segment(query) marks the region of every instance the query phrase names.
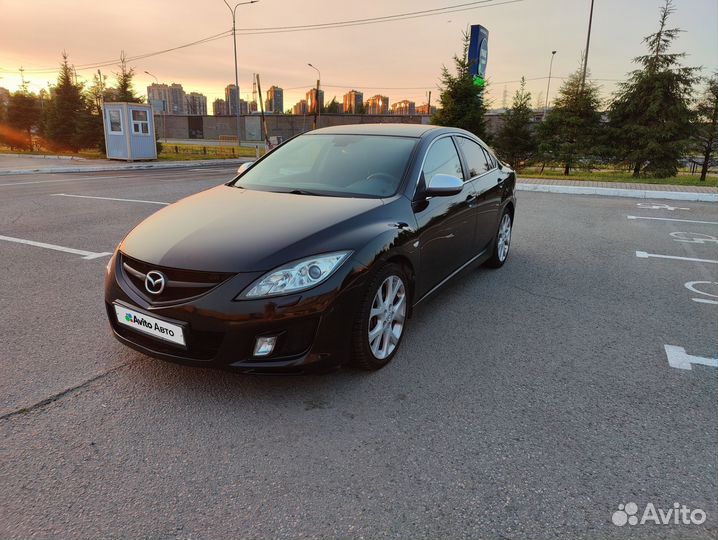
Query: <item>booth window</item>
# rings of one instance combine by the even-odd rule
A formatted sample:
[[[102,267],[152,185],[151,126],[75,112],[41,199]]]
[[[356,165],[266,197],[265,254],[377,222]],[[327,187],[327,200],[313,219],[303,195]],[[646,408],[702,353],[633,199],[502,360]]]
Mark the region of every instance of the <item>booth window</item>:
[[[115,133],[122,133],[122,128],[121,115],[119,110],[109,110],[108,113],[109,116],[110,132]]]
[[[149,135],[149,127],[148,114],[146,110],[132,110],[132,117],[133,133],[138,134]]]

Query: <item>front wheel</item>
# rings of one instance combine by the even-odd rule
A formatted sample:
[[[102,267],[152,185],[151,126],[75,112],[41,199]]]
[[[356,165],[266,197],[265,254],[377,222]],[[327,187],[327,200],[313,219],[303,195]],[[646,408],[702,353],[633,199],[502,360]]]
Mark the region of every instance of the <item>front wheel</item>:
[[[376,370],[388,364],[397,352],[405,328],[409,302],[407,277],[401,266],[391,263],[380,269],[368,285],[354,324],[352,340],[353,363],[358,367],[369,370]]]
[[[513,222],[512,217],[508,210],[505,210],[502,216],[494,243],[494,249],[491,257],[486,263],[486,265],[492,268],[498,268],[503,266],[508,257],[512,232],[512,228]]]

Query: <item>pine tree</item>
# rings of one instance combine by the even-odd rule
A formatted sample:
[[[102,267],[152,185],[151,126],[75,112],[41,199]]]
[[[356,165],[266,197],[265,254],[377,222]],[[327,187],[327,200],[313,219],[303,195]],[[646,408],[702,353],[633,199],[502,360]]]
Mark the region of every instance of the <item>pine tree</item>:
[[[462,128],[473,133],[481,138],[486,139],[486,130],[485,115],[487,108],[485,97],[486,87],[477,87],[474,83],[470,70],[471,64],[468,59],[469,34],[463,32],[463,53],[461,57],[455,54],[453,58],[456,74],[451,74],[447,68],[443,65],[441,79],[443,88],[441,89],[440,100],[441,107],[433,116],[431,120],[432,124]]]
[[[513,169],[517,170],[533,156],[537,149],[537,145],[531,122],[533,114],[531,108],[531,93],[527,91],[525,79],[522,77],[520,86],[514,95],[512,105],[503,115],[503,124],[494,140],[494,148],[499,156],[510,165]]]
[[[74,152],[93,144],[88,130],[92,125],[92,114],[83,94],[83,84],[74,81],[74,72],[68,62],[67,54],[63,52],[61,68],[57,83],[51,93],[52,97],[44,112],[43,129],[46,142],[53,150],[68,150]]]
[[[119,72],[115,72],[116,82],[116,87],[108,90],[108,100],[119,102],[140,103],[145,100],[141,97],[136,95],[133,85],[134,73],[134,68],[127,66],[126,57],[123,50],[120,57]]]
[[[715,163],[715,154],[718,153],[718,71],[708,81],[707,87],[696,108],[696,122],[693,140],[693,146],[696,152],[700,153],[703,159],[700,181],[705,181],[707,176],[709,166]]]
[[[656,177],[668,177],[677,175],[678,160],[685,154],[691,136],[693,115],[690,106],[693,86],[697,81],[697,68],[683,67],[678,62],[686,53],[670,53],[668,49],[682,30],[675,28],[667,28],[668,18],[674,11],[671,0],[666,1],[660,12],[659,28],[657,32],[643,38],[649,53],[633,60],[643,67],[630,73],[628,80],[621,84],[609,111],[612,141],[615,147],[617,159],[631,165],[635,177],[645,174]]]
[[[601,103],[597,86],[588,79],[582,86],[582,71],[579,67],[562,85],[551,110],[538,128],[539,152],[544,162],[551,161],[561,162],[565,175],[569,175],[572,168],[582,165],[589,166],[593,157],[598,151],[598,143],[601,133],[601,114],[599,110]]]
[[[29,92],[25,84],[18,91],[11,94],[7,105],[5,129],[0,129],[0,141],[6,144],[12,148],[16,148],[24,150],[33,150],[32,132],[39,127],[40,119],[40,104],[37,95]]]

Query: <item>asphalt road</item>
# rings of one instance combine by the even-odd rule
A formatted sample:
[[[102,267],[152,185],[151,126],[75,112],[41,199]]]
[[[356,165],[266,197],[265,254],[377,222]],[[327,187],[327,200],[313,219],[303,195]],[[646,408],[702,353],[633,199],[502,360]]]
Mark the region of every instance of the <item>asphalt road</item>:
[[[156,204],[59,195],[169,202],[225,181],[232,171],[222,167],[191,171],[158,171],[0,177],[0,538],[134,538],[713,538],[718,534],[716,470],[718,452],[716,375],[718,304],[713,304],[718,294],[718,264],[687,259],[718,260],[716,204],[640,201],[628,199],[521,192],[509,263],[497,271],[481,269],[450,285],[415,314],[398,356],[385,370],[369,374],[348,370],[316,376],[252,376],[183,367],[151,359],[121,346],[110,335],[102,302],[102,283],[107,256],[96,258],[10,241],[1,237],[41,242],[97,254],[110,251],[133,225],[161,207]],[[611,515],[628,502],[637,502],[639,519],[648,502],[666,511],[676,502],[707,513],[705,524],[613,525]],[[665,345],[680,347],[697,359],[687,370],[670,366]],[[712,223],[635,219],[626,216],[668,218]]]

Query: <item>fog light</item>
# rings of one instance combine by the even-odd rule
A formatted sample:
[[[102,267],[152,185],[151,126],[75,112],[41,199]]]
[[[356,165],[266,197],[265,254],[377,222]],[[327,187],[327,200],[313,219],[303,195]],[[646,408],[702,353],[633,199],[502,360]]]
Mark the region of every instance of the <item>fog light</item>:
[[[267,356],[272,353],[276,343],[277,336],[263,336],[256,339],[254,350],[254,356]]]

